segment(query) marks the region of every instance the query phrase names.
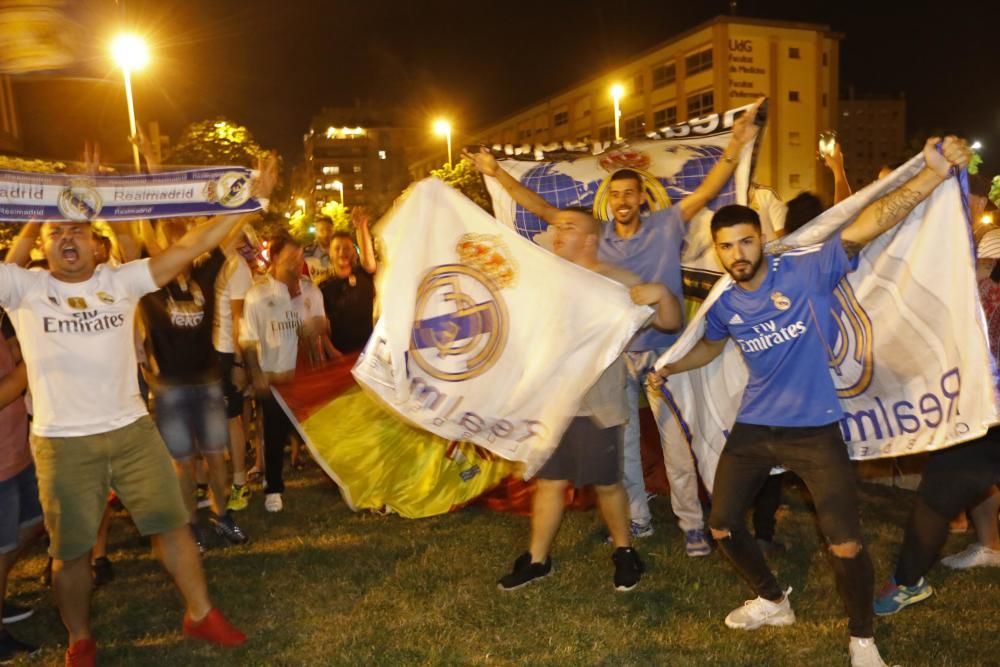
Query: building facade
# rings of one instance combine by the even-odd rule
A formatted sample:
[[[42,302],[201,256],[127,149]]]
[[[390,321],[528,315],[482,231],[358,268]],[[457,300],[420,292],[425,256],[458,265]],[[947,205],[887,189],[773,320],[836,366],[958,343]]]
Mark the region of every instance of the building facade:
[[[827,26],[720,16],[681,34],[601,76],[564,90],[462,139],[462,143],[505,144],[535,144],[556,141],[610,141],[615,138],[611,85],[622,85],[621,134],[625,139],[643,137],[646,133],[701,116],[748,104],[763,95],[769,98],[769,122],[758,159],[755,181],[773,188],[786,200],[804,189],[831,196],[833,180],[817,157],[818,134],[837,127],[839,44],[842,35],[831,32]],[[410,166],[416,178],[442,162],[437,155]]]
[[[845,157],[845,163],[849,181],[854,191],[874,181],[883,166],[894,166],[907,157],[906,122],[906,97],[887,98],[867,97],[855,98],[852,94],[839,102],[838,135]]]
[[[398,115],[387,111],[350,107],[346,108],[326,108],[313,119],[305,136],[304,191],[294,193],[296,197],[303,197],[311,210],[319,210],[328,201],[341,201],[346,207],[365,206],[377,213],[384,211],[409,183],[408,163],[412,158],[408,148],[415,145],[415,131],[402,125]]]

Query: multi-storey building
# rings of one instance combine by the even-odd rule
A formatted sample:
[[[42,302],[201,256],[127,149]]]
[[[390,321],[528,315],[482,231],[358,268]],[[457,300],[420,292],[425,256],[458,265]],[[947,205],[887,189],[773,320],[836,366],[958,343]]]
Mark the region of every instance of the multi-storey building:
[[[676,36],[604,74],[564,90],[462,138],[462,143],[506,144],[534,144],[568,140],[605,141],[614,140],[612,85],[621,84],[621,135],[627,139],[680,122],[750,103],[760,96],[769,97],[769,120],[757,166],[755,181],[772,187],[786,199],[805,189],[831,195],[833,181],[817,157],[818,133],[837,128],[839,42],[842,36],[821,25],[721,16]],[[414,176],[423,175],[444,161],[436,154],[410,166]]]
[[[852,90],[848,98],[840,100],[837,129],[845,159],[846,168],[852,189],[857,190],[876,179],[878,173],[883,166],[892,166],[907,157],[906,124],[906,104],[905,97],[888,98],[866,97],[855,98]]]
[[[397,113],[363,108],[325,108],[312,121],[304,138],[306,183],[310,185],[308,192],[296,192],[295,196],[305,198],[308,206],[318,210],[328,201],[341,201],[348,207],[363,205],[377,213],[385,210],[409,182],[407,147],[414,145],[415,130],[405,127]]]

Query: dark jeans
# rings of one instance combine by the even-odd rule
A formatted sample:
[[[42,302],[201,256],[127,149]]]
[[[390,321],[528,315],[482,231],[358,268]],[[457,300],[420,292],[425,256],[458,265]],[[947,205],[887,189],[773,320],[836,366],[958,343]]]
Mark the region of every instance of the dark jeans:
[[[754,529],[754,535],[756,539],[764,540],[769,542],[773,542],[776,525],[776,514],[780,506],[783,475],[769,475],[753,504],[752,522]]]
[[[746,526],[746,513],[768,479],[771,468],[779,465],[799,474],[814,499],[821,529],[828,542],[835,545],[851,542],[862,543],[856,478],[838,423],[815,427],[773,427],[736,423],[724,447],[716,473],[709,526],[716,531],[729,531],[729,536],[717,541],[719,546],[758,595],[773,601],[780,600],[783,592]],[[855,558],[832,557],[831,561],[840,595],[847,611],[851,637],[873,637],[873,570],[867,552],[862,548]]]
[[[262,411],[264,446],[266,493],[284,493],[283,473],[284,448],[289,436],[294,431],[294,427],[284,410],[271,394],[266,397],[257,399]]]
[[[931,454],[918,490],[918,498],[909,518],[895,575],[896,584],[914,586],[934,563],[949,534],[949,522],[952,517],[983,499],[991,486],[1000,482],[1000,427],[994,427],[981,438],[968,443],[951,447]]]

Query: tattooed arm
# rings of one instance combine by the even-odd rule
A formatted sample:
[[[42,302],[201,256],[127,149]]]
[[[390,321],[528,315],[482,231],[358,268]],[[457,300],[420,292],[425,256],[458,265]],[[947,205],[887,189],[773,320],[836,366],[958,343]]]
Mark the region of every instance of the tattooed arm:
[[[935,136],[927,140],[923,152],[926,165],[924,169],[902,186],[867,206],[841,234],[842,246],[850,257],[856,256],[866,244],[901,221],[939,185],[950,176],[952,167],[965,168],[972,154],[965,141],[950,135],[944,139],[940,152],[935,146],[941,139]]]

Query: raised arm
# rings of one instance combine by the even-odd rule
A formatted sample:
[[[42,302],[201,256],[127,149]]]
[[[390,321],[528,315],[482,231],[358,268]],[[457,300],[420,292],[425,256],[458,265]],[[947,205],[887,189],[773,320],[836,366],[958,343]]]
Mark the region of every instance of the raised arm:
[[[373,241],[370,229],[370,218],[364,207],[356,206],[351,210],[351,221],[355,228],[360,251],[360,263],[363,269],[370,274],[374,274],[377,268]]]
[[[208,222],[193,228],[174,244],[150,259],[150,267],[155,283],[161,287],[167,284],[200,255],[220,245],[235,229],[251,218],[253,214],[219,216]],[[277,181],[277,157],[273,153],[259,163],[259,173],[251,186],[256,197],[268,197]]]
[[[690,349],[686,355],[674,363],[664,365],[661,369],[648,373],[648,383],[654,387],[659,387],[669,375],[687,371],[707,365],[721,354],[728,339],[724,338],[716,340],[710,340],[703,337]]]
[[[740,153],[745,145],[753,139],[758,129],[754,122],[764,98],[761,98],[734,123],[731,139],[724,151],[723,156],[709,172],[699,186],[689,195],[679,202],[680,210],[684,222],[688,222],[712,200],[722,189],[732,176],[739,162]]]
[[[30,262],[31,251],[35,246],[41,230],[41,222],[28,221],[23,225],[18,235],[12,243],[5,257],[5,262],[24,267]]]
[[[848,198],[852,194],[845,170],[843,153],[839,142],[835,142],[833,153],[829,155],[823,152],[822,157],[825,164],[830,170],[834,178],[834,203],[835,205]]]
[[[463,157],[471,162],[475,169],[484,175],[496,178],[505,191],[520,205],[546,222],[551,224],[559,209],[552,205],[539,195],[524,186],[499,165],[497,161],[486,148],[482,148],[479,153],[471,153],[463,148]]]
[[[940,152],[935,145],[942,140],[937,136],[927,140],[923,152],[925,167],[915,176],[900,187],[868,205],[849,226],[841,232],[841,240],[847,254],[852,257],[858,254],[865,245],[901,221],[939,185],[951,176],[952,168],[965,168],[971,157],[971,151],[965,141],[953,136],[944,138]]]

